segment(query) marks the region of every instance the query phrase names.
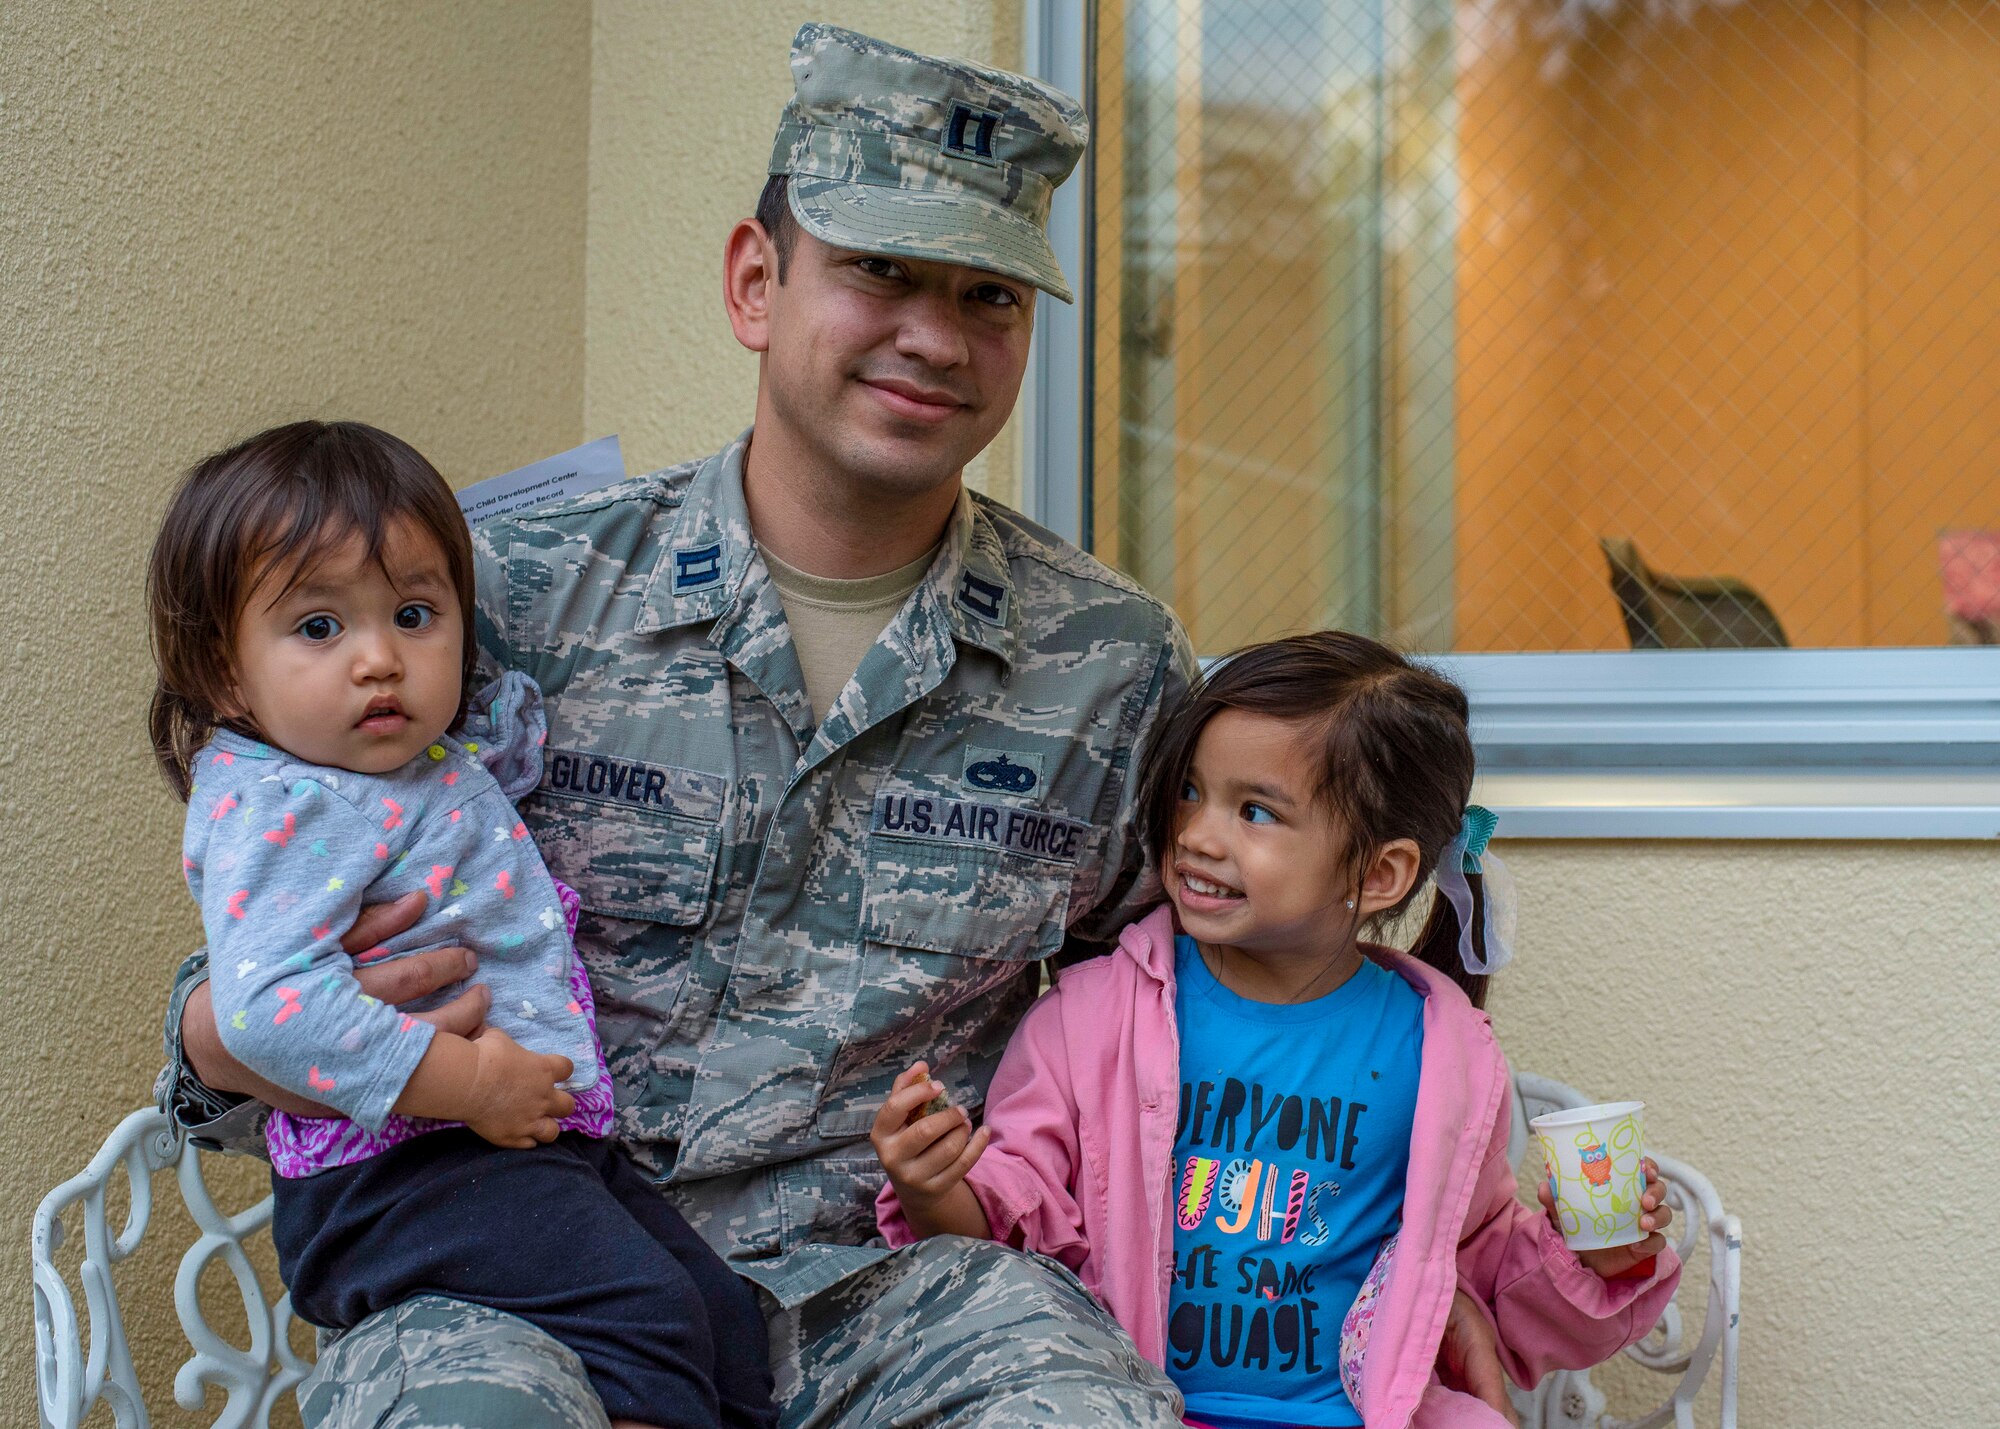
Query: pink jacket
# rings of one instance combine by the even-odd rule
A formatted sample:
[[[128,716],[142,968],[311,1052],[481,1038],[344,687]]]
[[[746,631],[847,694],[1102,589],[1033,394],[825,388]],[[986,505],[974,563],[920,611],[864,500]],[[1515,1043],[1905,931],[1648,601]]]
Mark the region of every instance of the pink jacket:
[[[1377,1307],[1361,1376],[1360,1410],[1371,1429],[1498,1424],[1489,1408],[1437,1384],[1433,1371],[1454,1289],[1461,1286],[1493,1316],[1508,1374],[1528,1386],[1554,1368],[1592,1366],[1642,1337],[1656,1322],[1678,1285],[1679,1261],[1664,1252],[1649,1279],[1607,1282],[1581,1265],[1540,1211],[1520,1204],[1507,1154],[1510,1077],[1486,1016],[1443,974],[1398,952],[1370,947],[1369,954],[1424,995],[1423,1052],[1402,1230]],[[1053,1257],[1074,1270],[1155,1364],[1162,1364],[1173,1269],[1172,1158],[1180,1093],[1172,911],[1164,906],[1124,930],[1115,953],[1068,969],[1019,1027],[992,1082],[984,1113],[992,1141],[968,1177],[997,1240]],[[880,1228],[892,1246],[914,1239],[890,1186],[876,1203]]]

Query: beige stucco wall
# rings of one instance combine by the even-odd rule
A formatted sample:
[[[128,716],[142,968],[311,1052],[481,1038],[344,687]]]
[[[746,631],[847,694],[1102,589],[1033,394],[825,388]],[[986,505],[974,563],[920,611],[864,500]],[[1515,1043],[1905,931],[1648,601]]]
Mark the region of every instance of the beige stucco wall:
[[[798,25],[809,18],[844,25],[928,52],[960,55],[1012,68],[1020,65],[1021,0],[859,0],[814,4],[791,0],[666,7],[643,0],[598,0],[593,23],[585,424],[592,435],[620,433],[629,470],[637,472],[712,451],[748,424],[753,413],[757,361],[731,339],[721,305],[721,253],[730,225],[752,212],[764,181],[777,115],[792,89],[787,47]],[[972,485],[1011,502],[1018,491],[1018,419],[968,470]]]
[[[582,435],[583,260],[590,11],[584,1],[516,6],[324,0],[308,9],[216,0],[0,5],[0,625],[8,652],[0,677],[0,980],[0,1062],[8,1092],[0,1170],[0,1423],[33,1422],[27,1245],[33,1203],[85,1160],[119,1112],[144,1102],[159,1059],[159,1009],[168,974],[198,930],[174,871],[181,814],[152,767],[142,728],[150,678],[141,595],[142,563],[173,476],[205,452],[279,419],[336,414],[373,421],[410,439],[456,480],[489,473],[572,444]],[[159,1251],[144,1258],[129,1320],[156,1405],[172,1408],[171,1240],[192,1241],[169,1190]]]
[[[1993,1424],[2000,1399],[2000,1299],[1992,1291],[2000,1260],[1985,1221],[2000,1168],[2000,1038],[2000,845],[1577,843],[1501,844],[1522,893],[1518,965],[1497,979],[1488,1007],[1512,1060],[1600,1096],[1646,1099],[1648,1142],[1703,1169],[1744,1224],[1742,1424],[1887,1429],[1917,1424]]]

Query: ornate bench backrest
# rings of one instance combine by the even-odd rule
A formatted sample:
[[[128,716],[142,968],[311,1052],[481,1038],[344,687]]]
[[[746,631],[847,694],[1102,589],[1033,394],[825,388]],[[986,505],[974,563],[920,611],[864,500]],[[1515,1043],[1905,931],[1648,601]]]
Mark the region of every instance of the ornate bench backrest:
[[[154,1178],[170,1170],[177,1172],[181,1195],[201,1233],[180,1260],[175,1282],[176,1309],[193,1352],[175,1376],[174,1399],[184,1409],[201,1410],[208,1384],[224,1388],[227,1397],[215,1429],[263,1429],[277,1400],[301,1380],[311,1367],[294,1353],[287,1338],[292,1319],[288,1295],[269,1300],[245,1250],[245,1241],[267,1229],[272,1210],[269,1196],[235,1217],[221,1213],[203,1180],[203,1156],[174,1134],[164,1114],[149,1107],[126,1116],[83,1172],[45,1196],[33,1220],[32,1241],[38,1393],[43,1429],[78,1429],[100,1400],[110,1406],[118,1429],[141,1429],[150,1422],[131,1357],[113,1277],[113,1268],[137,1249],[151,1218]],[[199,1303],[199,1280],[208,1263],[220,1257],[230,1269],[241,1296],[251,1342],[243,1348],[230,1343],[204,1320]],[[66,1237],[63,1214],[80,1207],[85,1242],[78,1272],[88,1318],[87,1347],[70,1286],[54,1260]],[[110,1233],[105,1197],[121,1171],[129,1186],[129,1207],[124,1225],[115,1238]]]

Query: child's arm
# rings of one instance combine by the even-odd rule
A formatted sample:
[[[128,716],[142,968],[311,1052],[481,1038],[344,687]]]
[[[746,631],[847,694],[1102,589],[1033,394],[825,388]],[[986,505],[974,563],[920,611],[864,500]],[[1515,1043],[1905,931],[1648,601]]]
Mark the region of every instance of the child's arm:
[[[985,1212],[964,1178],[986,1146],[990,1135],[984,1127],[974,1130],[967,1112],[951,1104],[925,1111],[935,1101],[943,1101],[944,1086],[930,1078],[928,1066],[920,1061],[898,1076],[874,1123],[870,1137],[898,1199],[912,1235],[918,1240],[945,1233],[987,1240],[992,1234]]]
[[[232,1057],[281,1088],[329,1106],[373,1131],[392,1110],[465,1122],[500,1145],[529,1145],[546,1118],[567,1113],[570,1099],[554,1085],[569,1073],[565,1058],[530,1053],[490,1029],[476,1041],[441,1032],[366,995],[338,938],[354,922],[364,892],[382,865],[376,852],[383,837],[348,802],[309,780],[284,788],[271,780],[197,792],[192,817],[207,819],[188,876],[201,901],[211,960],[211,991],[218,1034]],[[287,957],[271,950],[299,948]]]
[[[1592,1270],[1569,1248],[1545,1214],[1518,1201],[1515,1175],[1506,1155],[1511,1106],[1505,1095],[1499,1098],[1485,1162],[1481,1168],[1458,1253],[1459,1285],[1494,1319],[1503,1364],[1518,1384],[1531,1385],[1556,1368],[1586,1368],[1602,1362],[1649,1332],[1671,1300],[1679,1281],[1680,1263],[1671,1249],[1662,1248],[1649,1275],[1611,1279]],[[1506,1068],[1499,1069],[1505,1087]]]
[[[574,1109],[574,1099],[558,1086],[573,1070],[570,1060],[558,1054],[538,1054],[522,1047],[498,1029],[489,1027],[475,1040],[438,1031],[393,1106],[401,1114],[460,1122],[494,1145],[519,1149],[554,1140],[560,1119]]]
[[[1083,1264],[1089,1248],[1083,1232],[1083,1214],[1071,1189],[1081,1165],[1076,1108],[1070,1087],[1063,1014],[1067,981],[1035,1003],[1013,1035],[989,1088],[981,1129],[988,1139],[958,1185],[977,1202],[982,1236],[1049,1256],[1076,1270]],[[877,1197],[877,1224],[890,1245],[900,1246],[926,1235],[908,1215],[893,1177]],[[916,1083],[915,1105],[930,1097],[928,1075],[913,1067],[906,1075]]]
[[[183,1067],[207,1091],[248,1098],[297,1117],[322,1118],[335,1115],[331,1108],[289,1092],[245,1066],[231,1054],[221,1040],[211,994],[206,948],[183,965],[182,980],[193,979],[181,1005],[178,1032]],[[477,969],[477,957],[466,947],[443,947],[354,970],[361,989],[391,1007],[421,1001],[431,994],[462,983],[464,989],[448,1002],[415,1015],[438,1028],[472,1038],[480,1032],[491,997],[484,984],[465,982]],[[414,926],[426,908],[425,894],[414,890],[391,902],[367,906],[340,941],[348,956],[374,948]]]

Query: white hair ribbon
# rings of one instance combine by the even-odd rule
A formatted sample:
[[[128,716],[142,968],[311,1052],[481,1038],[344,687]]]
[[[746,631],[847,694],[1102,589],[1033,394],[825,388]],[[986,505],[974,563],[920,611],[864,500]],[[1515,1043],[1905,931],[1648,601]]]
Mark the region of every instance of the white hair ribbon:
[[[1499,858],[1486,847],[1497,826],[1497,816],[1482,806],[1468,805],[1458,834],[1440,855],[1435,876],[1439,893],[1448,899],[1456,913],[1459,927],[1459,949],[1462,965],[1468,973],[1486,976],[1510,962],[1516,922],[1515,883]],[[1484,915],[1477,944],[1474,937],[1476,900],[1467,875],[1476,874],[1482,878]]]

